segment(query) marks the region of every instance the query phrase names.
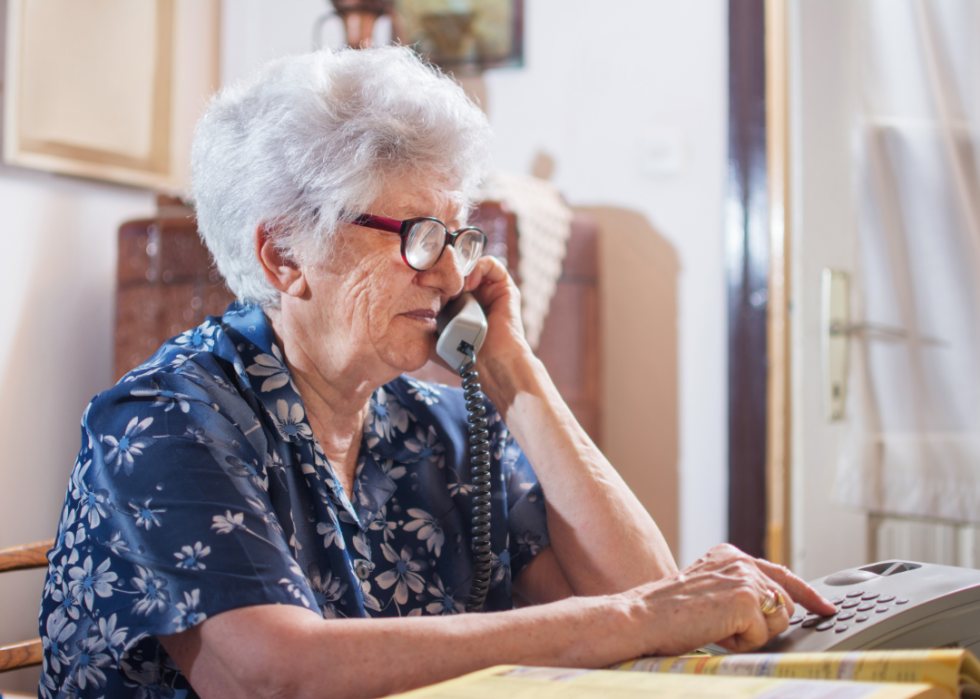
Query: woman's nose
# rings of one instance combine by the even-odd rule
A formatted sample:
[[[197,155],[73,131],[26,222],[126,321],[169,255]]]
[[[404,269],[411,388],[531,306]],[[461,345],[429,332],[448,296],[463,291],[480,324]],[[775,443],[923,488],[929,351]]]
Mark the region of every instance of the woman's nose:
[[[453,245],[446,245],[441,256],[434,266],[428,270],[419,273],[419,281],[425,285],[438,288],[442,294],[454,295],[462,289],[465,278],[463,273],[461,256]]]

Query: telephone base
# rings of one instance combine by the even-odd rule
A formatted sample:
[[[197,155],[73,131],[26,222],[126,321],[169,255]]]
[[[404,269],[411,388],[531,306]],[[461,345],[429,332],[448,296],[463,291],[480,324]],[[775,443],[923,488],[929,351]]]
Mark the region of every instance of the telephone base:
[[[819,592],[834,603],[837,609],[834,615],[819,617],[799,612],[792,618],[790,628],[762,647],[759,652],[810,652],[867,649],[893,649],[961,647],[980,655],[980,570],[893,560],[838,572],[809,583]]]

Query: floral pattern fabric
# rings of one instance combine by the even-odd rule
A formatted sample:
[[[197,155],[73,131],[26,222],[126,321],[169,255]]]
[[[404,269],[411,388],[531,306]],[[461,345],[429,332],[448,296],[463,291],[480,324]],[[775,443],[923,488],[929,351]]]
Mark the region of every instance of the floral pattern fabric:
[[[466,413],[461,391],[401,377],[377,390],[371,398],[350,499],[339,484],[307,421],[304,406],[261,309],[233,303],[226,314],[168,341],[151,359],[91,402],[82,419],[81,446],[71,477],[45,584],[39,622],[44,651],[39,697],[192,697],[197,696],[155,637],[183,631],[223,611],[257,604],[288,604],[307,608],[328,617],[409,616],[462,613],[473,573],[470,537],[471,498]],[[485,608],[490,611],[512,608],[511,581],[548,541],[543,496],[530,465],[491,406],[493,577]]]

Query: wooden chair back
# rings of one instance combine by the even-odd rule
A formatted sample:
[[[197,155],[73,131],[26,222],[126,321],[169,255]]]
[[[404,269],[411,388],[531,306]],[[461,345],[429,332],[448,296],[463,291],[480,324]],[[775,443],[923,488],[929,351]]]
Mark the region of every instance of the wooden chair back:
[[[114,340],[114,381],[149,358],[165,340],[199,324],[209,315],[221,316],[234,297],[212,264],[209,254],[199,237],[193,212],[177,200],[160,196],[157,217],[126,222],[119,228],[115,335]]]
[[[54,545],[54,538],[29,544],[11,547],[0,550],[0,573],[12,571],[47,567],[48,563],[46,554]],[[0,646],[0,672],[8,671],[41,664],[42,660],[42,643],[39,637],[32,640]]]

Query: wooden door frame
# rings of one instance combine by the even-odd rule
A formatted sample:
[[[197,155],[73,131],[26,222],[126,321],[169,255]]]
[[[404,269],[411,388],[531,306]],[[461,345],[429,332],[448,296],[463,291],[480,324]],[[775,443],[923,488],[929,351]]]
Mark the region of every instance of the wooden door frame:
[[[728,314],[729,541],[749,553],[785,564],[790,560],[789,496],[790,438],[790,319],[788,159],[789,155],[786,31],[786,0],[729,0],[729,159],[725,231]]]

